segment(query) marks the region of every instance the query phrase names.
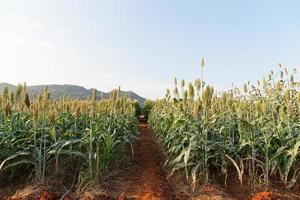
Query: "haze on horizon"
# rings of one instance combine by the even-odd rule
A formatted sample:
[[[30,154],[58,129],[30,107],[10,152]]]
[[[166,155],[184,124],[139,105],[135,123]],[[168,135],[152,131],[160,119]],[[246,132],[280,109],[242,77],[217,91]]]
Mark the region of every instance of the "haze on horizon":
[[[172,87],[174,77],[191,81],[200,77],[200,60],[203,56],[206,60],[205,75],[205,81],[220,90],[230,88],[232,83],[240,85],[249,80],[254,81],[263,77],[271,70],[276,70],[279,62],[289,68],[299,68],[300,62],[300,2],[295,0],[286,1],[272,0],[262,1],[258,0],[246,1],[231,0],[225,1],[174,1],[170,0],[162,1],[157,0],[149,1],[130,0],[126,1],[103,1],[91,0],[87,1],[47,0],[43,1],[31,0],[23,1],[11,0],[0,2],[0,82],[16,84],[25,82],[29,85],[48,84],[74,84],[90,88],[96,88],[102,91],[108,91],[119,86],[124,90],[131,90],[142,96],[149,98],[163,97],[166,87]]]

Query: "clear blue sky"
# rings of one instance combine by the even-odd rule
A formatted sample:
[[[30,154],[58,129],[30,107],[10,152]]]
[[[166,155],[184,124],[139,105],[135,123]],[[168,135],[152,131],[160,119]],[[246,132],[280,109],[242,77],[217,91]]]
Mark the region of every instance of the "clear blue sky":
[[[295,67],[299,69],[300,61],[300,1],[284,0],[211,0],[207,1],[141,0],[98,1],[84,0],[50,0],[44,1],[34,0],[20,1],[0,1],[0,82],[18,83],[26,81],[28,85],[55,83],[61,84],[65,83],[82,85],[88,88],[94,87],[104,91],[108,91],[120,85],[125,90],[132,90],[146,97],[154,98],[163,96],[166,88],[172,86],[174,77],[181,78],[192,81],[200,76],[200,60],[203,56],[206,61],[205,80],[220,90],[230,88],[232,83],[239,85],[249,80],[254,81],[260,79],[272,69],[276,69],[279,62],[290,68]]]

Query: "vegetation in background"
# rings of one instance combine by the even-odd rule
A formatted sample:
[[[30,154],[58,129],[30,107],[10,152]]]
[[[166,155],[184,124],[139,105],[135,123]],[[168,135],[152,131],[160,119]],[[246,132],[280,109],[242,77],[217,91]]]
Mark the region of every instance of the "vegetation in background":
[[[151,110],[154,105],[154,101],[150,100],[146,100],[144,104],[144,107],[142,108],[142,112],[141,112],[144,117],[145,120],[148,121],[148,118]]]
[[[68,97],[77,98],[82,100],[86,99],[91,95],[92,91],[92,89],[87,89],[81,86],[65,84],[63,85],[49,84],[51,85],[43,85],[27,86],[28,93],[30,98],[34,95],[38,95],[42,94],[46,86],[51,94],[51,100],[59,100],[61,96],[62,97]],[[125,96],[133,100],[135,100],[142,104],[145,102],[145,99],[137,94],[131,91],[124,91],[120,90],[119,93],[119,97],[123,97]],[[6,87],[11,91],[15,92],[17,88],[17,86],[7,83],[0,83],[0,91],[2,92],[5,87]],[[109,99],[110,95],[111,92],[104,92],[97,90],[97,99],[101,98],[104,99]]]

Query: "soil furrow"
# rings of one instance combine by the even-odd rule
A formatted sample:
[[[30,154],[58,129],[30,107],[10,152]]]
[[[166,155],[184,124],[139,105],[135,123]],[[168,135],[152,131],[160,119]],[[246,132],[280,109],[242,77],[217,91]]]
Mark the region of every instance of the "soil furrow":
[[[123,191],[123,196],[132,197],[136,199],[145,200],[171,200],[173,196],[172,188],[169,183],[167,177],[167,173],[163,166],[165,161],[165,158],[161,146],[158,144],[156,139],[148,128],[148,124],[142,121],[138,127],[140,134],[134,146],[134,150],[135,154],[132,164],[128,170],[124,175],[125,179],[121,181],[121,189],[117,189],[120,191]]]

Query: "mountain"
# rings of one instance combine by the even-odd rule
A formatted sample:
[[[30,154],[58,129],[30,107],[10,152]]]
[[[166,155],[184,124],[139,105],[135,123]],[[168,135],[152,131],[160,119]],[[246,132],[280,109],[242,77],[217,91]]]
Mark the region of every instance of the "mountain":
[[[62,96],[69,96],[75,98],[85,99],[90,96],[91,96],[93,89],[87,89],[81,86],[65,84],[63,85],[52,84],[50,85],[45,85],[27,86],[28,92],[31,97],[34,94],[40,94],[44,91],[45,87],[48,87],[48,90],[52,99],[58,99]],[[131,91],[120,91],[120,96],[126,96],[134,100],[137,100],[140,104],[144,104],[144,103],[146,99]],[[0,83],[0,91],[3,91],[3,88],[7,86],[10,91],[15,91],[16,87],[17,86],[7,83]],[[97,89],[97,98],[100,98],[102,95],[106,100],[109,96],[110,92],[105,93],[107,92],[98,91]]]

